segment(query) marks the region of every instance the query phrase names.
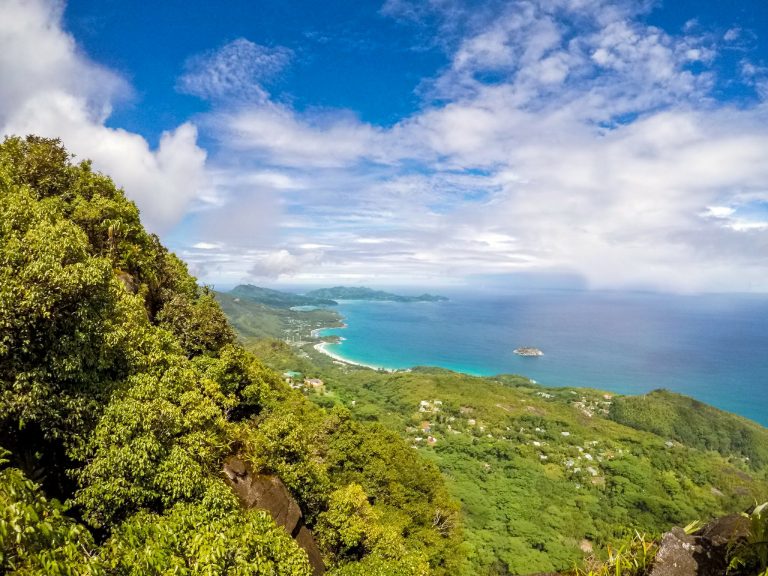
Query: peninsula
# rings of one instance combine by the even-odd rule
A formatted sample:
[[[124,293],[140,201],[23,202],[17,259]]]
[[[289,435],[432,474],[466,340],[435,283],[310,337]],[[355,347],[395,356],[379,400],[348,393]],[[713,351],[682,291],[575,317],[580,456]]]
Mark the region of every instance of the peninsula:
[[[230,291],[229,295],[233,297],[246,299],[253,302],[276,308],[290,308],[300,306],[315,306],[319,307],[328,306],[334,306],[338,303],[331,299],[320,297],[314,297],[310,295],[302,295],[251,285],[239,285]]]
[[[417,296],[405,296],[368,288],[364,287],[350,287],[339,286],[331,288],[326,288],[314,290],[306,293],[305,296],[315,298],[338,300],[355,300],[378,301],[407,302],[431,302],[448,301],[447,297],[435,295],[425,293]]]

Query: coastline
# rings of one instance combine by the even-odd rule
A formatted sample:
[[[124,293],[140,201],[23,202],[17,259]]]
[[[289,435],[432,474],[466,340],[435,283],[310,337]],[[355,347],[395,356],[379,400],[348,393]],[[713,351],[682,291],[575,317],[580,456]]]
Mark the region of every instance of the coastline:
[[[334,329],[341,328],[347,328],[347,323],[342,323],[337,326],[330,326],[318,328],[314,329],[310,331],[310,336],[313,338],[320,338],[319,333],[324,330]],[[345,338],[341,338],[342,341]]]
[[[319,352],[328,356],[337,361],[348,365],[372,369],[378,371],[383,371],[391,373],[397,372],[397,369],[388,368],[349,360],[335,353],[330,351],[326,347],[331,343],[327,342],[319,342],[312,347]]]
[[[398,341],[409,342],[408,322],[424,319],[415,307],[403,305],[383,306],[377,303],[338,310],[340,319],[350,327],[342,331],[333,319],[312,332],[306,349],[317,358],[316,351],[343,365],[372,369],[406,370],[415,366],[432,366],[474,376],[491,377],[502,374],[520,374],[545,387],[587,387],[624,395],[641,395],[659,386],[768,426],[765,411],[759,407],[768,394],[768,387],[756,381],[767,365],[758,361],[741,362],[729,358],[712,362],[710,353],[716,343],[712,337],[694,341],[694,333],[707,322],[718,320],[725,322],[725,332],[743,344],[748,356],[760,357],[757,345],[768,337],[768,329],[750,323],[747,331],[742,320],[768,310],[768,301],[744,304],[727,313],[707,299],[686,299],[687,306],[674,308],[668,299],[648,301],[644,296],[629,295],[605,297],[588,294],[578,297],[592,313],[570,311],[571,297],[532,296],[505,299],[454,300],[450,309],[428,315],[429,325],[419,324],[416,344],[398,348]],[[638,347],[627,347],[631,340],[625,331],[613,332],[611,318],[640,309],[655,320],[643,329]],[[514,345],[537,344],[544,353],[544,357],[528,358],[513,353]],[[469,325],[462,337],[443,338],[443,326]],[[661,335],[658,330],[666,325],[680,330],[672,336]],[[347,345],[331,347],[337,341],[331,335],[348,337]],[[683,366],[677,355],[666,357],[673,351],[680,352],[687,361]],[[384,350],[395,350],[391,357],[395,364],[386,365],[389,356]],[[663,361],[647,364],[647,357],[661,357]],[[568,331],[557,329],[564,317]],[[592,317],[598,324],[597,329],[589,328]],[[724,388],[732,388],[736,393],[723,394]],[[356,357],[344,357],[348,351]],[[326,346],[315,346],[325,340]]]
[[[330,342],[322,341],[313,345],[313,348],[318,352],[328,356],[338,362],[348,365],[392,373],[396,372],[399,370],[350,360],[342,356],[327,349]],[[324,330],[339,328],[346,328],[347,324],[342,322],[340,326],[334,326],[312,329],[309,335],[313,338],[320,338],[320,332]],[[339,336],[340,342],[346,339]]]

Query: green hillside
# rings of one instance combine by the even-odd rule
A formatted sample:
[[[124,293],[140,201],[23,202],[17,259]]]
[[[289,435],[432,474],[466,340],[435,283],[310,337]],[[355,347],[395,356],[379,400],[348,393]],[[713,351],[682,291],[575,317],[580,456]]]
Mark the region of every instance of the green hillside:
[[[704,417],[712,430],[723,430],[749,441],[722,454],[697,440],[687,443],[683,437],[647,431],[644,426],[616,423],[614,407],[647,400],[584,389],[550,389],[534,385],[525,377],[478,378],[431,367],[390,373],[351,366],[342,367],[305,346],[304,350],[274,341],[253,344],[254,353],[280,370],[299,370],[325,380],[324,392],[306,392],[319,406],[346,406],[358,421],[382,423],[439,466],[451,493],[461,502],[465,525],[464,574],[521,574],[574,567],[591,549],[600,556],[608,545],[638,530],[650,536],[697,519],[704,520],[728,512],[740,511],[768,497],[768,467],[742,457],[743,452],[759,454],[765,447],[766,430],[753,423],[674,394],[669,409],[678,410],[679,401],[694,407],[691,413],[679,413],[680,427]],[[665,406],[665,394],[649,395]],[[300,358],[296,351],[312,356]]]
[[[302,306],[332,306],[337,305],[336,301],[329,298],[295,294],[251,285],[239,285],[227,293],[234,298],[245,299],[272,307],[281,308],[288,308]]]
[[[681,442],[686,445],[704,450],[716,451],[726,457],[742,457],[753,469],[761,469],[768,466],[768,430],[751,421],[733,414],[729,414],[691,398],[663,390],[657,390],[643,396],[618,398],[611,407],[610,418],[616,421],[640,430],[645,430]]]
[[[106,176],[94,172],[88,162],[75,163],[57,140],[6,138],[0,148],[0,573],[68,575],[303,575],[323,573],[346,576],[364,574],[399,575],[456,574],[460,531],[457,507],[448,495],[438,470],[394,433],[376,425],[359,422],[342,406],[327,411],[313,404],[235,342],[235,336],[212,293],[196,284],[184,264],[142,228],[137,209]],[[283,529],[267,511],[242,503],[229,486],[243,477],[258,478],[272,486],[283,486],[299,531]],[[224,462],[234,458],[245,471],[225,475]],[[308,549],[319,555],[310,567]]]
[[[214,292],[215,298],[237,332],[244,341],[263,338],[276,338],[294,340],[300,340],[307,337],[313,329],[341,325],[339,315],[335,311],[325,308],[321,308],[310,310],[293,310],[283,307],[272,307],[247,298],[239,297],[230,293]]]
[[[378,290],[362,287],[352,287],[336,286],[338,287],[318,289],[308,292],[307,296],[318,298],[326,298],[336,300],[357,300],[380,301],[405,302],[427,302],[446,301],[447,297],[425,294],[414,296],[405,296]]]

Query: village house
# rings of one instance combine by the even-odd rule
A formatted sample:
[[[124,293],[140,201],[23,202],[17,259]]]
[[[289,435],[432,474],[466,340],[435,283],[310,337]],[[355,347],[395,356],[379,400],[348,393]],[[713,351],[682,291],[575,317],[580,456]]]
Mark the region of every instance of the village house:
[[[294,371],[285,371],[282,375],[284,381],[292,388],[298,388],[301,386],[300,382],[303,377],[302,373]]]
[[[308,378],[304,380],[304,385],[308,388],[316,389],[320,389],[324,387],[324,382],[317,378]]]

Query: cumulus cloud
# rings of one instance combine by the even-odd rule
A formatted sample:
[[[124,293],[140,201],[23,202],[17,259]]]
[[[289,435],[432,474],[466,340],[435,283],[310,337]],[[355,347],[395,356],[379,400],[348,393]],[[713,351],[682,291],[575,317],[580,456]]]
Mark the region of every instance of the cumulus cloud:
[[[291,52],[281,47],[266,48],[243,38],[189,60],[177,83],[178,90],[210,100],[211,112],[166,132],[155,150],[141,136],[103,125],[115,103],[130,96],[130,86],[118,75],[88,60],[61,26],[61,5],[41,1],[0,0],[5,17],[0,26],[0,101],[0,129],[61,136],[71,149],[114,177],[139,204],[153,229],[165,229],[203,198],[208,203],[185,220],[181,253],[206,280],[217,282],[290,278],[292,282],[444,283],[491,276],[514,278],[537,273],[581,279],[592,287],[646,287],[679,290],[768,290],[763,256],[768,249],[768,81],[764,68],[749,59],[748,30],[735,27],[715,35],[690,22],[679,34],[646,24],[645,17],[655,3],[606,0],[523,0],[488,2],[479,7],[457,0],[388,0],[381,12],[420,27],[420,42],[431,30],[433,43],[445,50],[450,63],[420,86],[421,108],[392,127],[363,122],[350,110],[296,110],[266,88],[290,64]],[[723,82],[742,82],[755,96],[735,107],[716,99]],[[721,50],[739,50],[738,69],[723,80]],[[210,159],[197,144],[197,126],[216,145]]]
[[[341,111],[321,117],[306,116],[272,100],[215,110],[206,121],[223,146],[306,185],[281,189],[280,249],[262,250],[249,269],[250,274],[314,282],[341,278],[439,283],[472,276],[539,272],[578,275],[592,287],[649,287],[678,290],[768,290],[762,257],[768,247],[768,217],[751,209],[765,201],[768,173],[763,151],[768,149],[768,104],[761,100],[735,109],[714,99],[719,40],[692,24],[679,36],[643,23],[651,3],[592,0],[524,0],[495,4],[473,13],[459,1],[410,2],[390,0],[382,11],[402,19],[433,23],[438,31],[452,31],[451,64],[427,85],[422,109],[389,129],[368,125]],[[323,247],[303,253],[301,246]]]
[[[206,153],[196,145],[197,132],[194,125],[186,123],[163,134],[157,149],[152,149],[144,138],[128,131],[106,127],[105,123],[115,102],[131,97],[131,87],[121,76],[93,62],[80,50],[72,37],[62,27],[63,3],[51,0],[0,0],[0,79],[0,134],[32,134],[61,138],[67,147],[79,157],[92,159],[96,168],[110,175],[139,206],[146,224],[155,231],[167,230],[211,187],[205,173]]]
[[[332,167],[351,164],[368,157],[381,157],[379,131],[370,125],[359,122],[352,114],[344,113],[300,115],[285,105],[270,101],[253,105],[226,109],[207,118],[207,126],[213,130],[222,146],[240,153],[249,153],[252,158],[261,160],[269,164],[294,167],[303,166]]]
[[[297,254],[285,249],[281,249],[276,251],[259,253],[253,255],[254,262],[248,272],[251,277],[258,279],[272,279],[289,276],[293,276],[309,267],[322,261],[324,254],[320,251],[309,251]]]

